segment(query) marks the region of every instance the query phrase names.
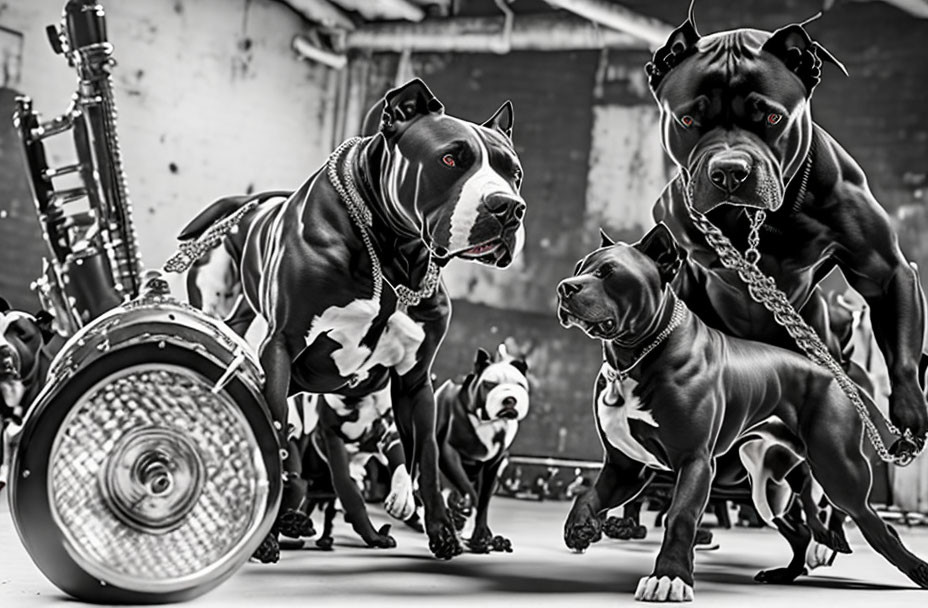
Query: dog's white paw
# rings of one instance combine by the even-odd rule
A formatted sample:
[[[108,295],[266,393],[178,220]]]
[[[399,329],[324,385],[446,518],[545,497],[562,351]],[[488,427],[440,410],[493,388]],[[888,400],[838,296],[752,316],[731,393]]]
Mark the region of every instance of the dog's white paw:
[[[836,552],[825,545],[817,542],[813,540],[809,545],[806,551],[805,560],[806,566],[809,571],[822,566],[831,566],[836,556]]]
[[[635,593],[635,599],[639,601],[666,602],[673,602],[694,601],[693,587],[677,577],[671,580],[668,576],[659,577],[653,576],[641,577]]]
[[[9,483],[9,476],[12,464],[13,453],[18,449],[19,444],[22,433],[22,426],[14,422],[10,422],[3,431],[0,440],[2,447],[0,447],[0,454],[2,454],[2,464],[0,464],[0,490]]]
[[[393,517],[400,520],[405,520],[412,516],[415,511],[415,502],[413,494],[413,486],[412,481],[405,467],[400,466],[394,471],[391,482],[391,490],[385,500],[385,508],[388,514]]]

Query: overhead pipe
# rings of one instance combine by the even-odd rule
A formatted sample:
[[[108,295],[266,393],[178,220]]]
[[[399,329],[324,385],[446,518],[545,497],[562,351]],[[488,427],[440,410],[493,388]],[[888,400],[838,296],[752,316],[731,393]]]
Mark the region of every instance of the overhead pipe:
[[[619,4],[605,0],[545,0],[547,4],[562,9],[589,20],[612,29],[630,34],[646,41],[652,49],[658,48],[664,44],[671,34],[673,27],[655,18],[639,13]]]
[[[347,57],[343,54],[330,51],[320,48],[303,35],[295,35],[292,41],[292,48],[299,54],[301,58],[310,60],[327,66],[334,69],[339,70],[343,68],[347,65]]]
[[[283,2],[299,13],[308,20],[329,28],[338,28],[346,30],[352,30],[356,27],[353,21],[341,10],[326,0],[285,0]]]
[[[417,22],[422,20],[425,16],[425,12],[423,8],[407,0],[336,0],[339,5],[348,10],[356,11],[366,20],[387,19],[403,19]]]
[[[359,50],[370,52],[450,52],[503,53],[511,51],[542,51],[595,50],[607,48],[646,50],[649,46],[640,38],[627,33],[600,27],[584,19],[551,14],[523,15],[512,21],[506,44],[506,18],[482,17],[431,19],[418,23],[378,23],[360,27],[333,40],[334,50],[340,52]]]

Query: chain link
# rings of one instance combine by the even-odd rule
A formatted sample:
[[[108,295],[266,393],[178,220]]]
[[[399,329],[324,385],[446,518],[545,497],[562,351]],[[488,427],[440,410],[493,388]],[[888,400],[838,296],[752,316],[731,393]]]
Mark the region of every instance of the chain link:
[[[345,202],[349,216],[358,228],[372,264],[373,284],[373,300],[380,301],[385,278],[370,233],[373,222],[372,212],[361,197],[354,179],[353,164],[361,137],[353,137],[343,142],[329,157],[326,168],[328,178],[341,200]],[[164,264],[163,271],[178,273],[186,271],[197,260],[220,243],[259,202],[254,199],[225,218],[214,224],[198,238],[182,242],[175,253]],[[394,286],[400,308],[405,309],[417,305],[434,294],[440,282],[440,268],[430,259],[420,290],[414,290],[404,285]],[[344,155],[343,169],[339,171],[339,162]]]
[[[758,249],[760,239],[759,232],[766,218],[766,212],[760,208],[750,217],[751,223],[748,238],[748,246],[744,257],[748,264],[755,265],[760,262],[760,253]]]
[[[684,320],[687,309],[681,300],[675,298],[673,312],[667,326],[642,350],[632,363],[623,369],[619,370],[614,370],[610,373],[605,374],[608,380],[623,382],[629,377],[630,372],[652,351],[665,341],[682,322]],[[611,368],[605,361],[604,366]]]
[[[903,466],[909,464],[917,454],[906,451],[893,456],[888,450],[859,393],[859,388],[830,353],[818,334],[805,321],[794,308],[783,291],[778,289],[774,280],[762,272],[757,265],[760,255],[757,249],[759,242],[759,229],[765,218],[764,211],[758,211],[751,219],[751,231],[749,235],[747,255],[742,256],[723,233],[692,205],[692,192],[687,188],[687,210],[692,221],[716,252],[724,267],[737,271],[739,276],[746,285],[751,298],[772,313],[776,322],[786,330],[802,351],[811,361],[828,369],[853,404],[864,425],[866,434],[881,460]],[[899,430],[888,420],[883,420],[891,434],[899,436]],[[908,430],[902,438],[911,442],[911,434]]]
[[[382,291],[382,286],[385,279],[380,261],[373,244],[369,231],[373,222],[372,213],[361,197],[354,179],[353,165],[357,150],[357,144],[363,139],[357,136],[344,141],[329,158],[327,165],[327,175],[334,188],[346,205],[349,215],[360,231],[362,240],[371,259],[374,284],[373,289],[373,300],[379,301]],[[440,269],[430,258],[427,270],[420,289],[414,290],[402,284],[394,286],[399,306],[404,309],[417,305],[434,294],[440,282]],[[343,170],[339,172],[338,163],[343,153],[345,157]]]
[[[232,214],[210,226],[200,237],[181,242],[178,247],[178,251],[173,254],[163,265],[163,270],[167,272],[180,273],[185,271],[208,251],[218,246],[221,242],[239,223],[244,216],[257,206],[259,200],[252,200],[240,208]]]

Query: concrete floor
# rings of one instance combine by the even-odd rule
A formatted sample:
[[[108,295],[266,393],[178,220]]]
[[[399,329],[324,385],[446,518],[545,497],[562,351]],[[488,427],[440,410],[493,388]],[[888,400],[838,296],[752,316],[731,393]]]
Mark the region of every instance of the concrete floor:
[[[650,572],[659,544],[661,530],[651,529],[647,540],[627,542],[606,539],[581,556],[570,553],[561,542],[561,529],[569,503],[541,503],[495,498],[491,506],[491,524],[496,532],[511,537],[515,550],[513,554],[465,555],[448,562],[434,560],[429,555],[425,538],[404,527],[393,528],[399,547],[392,550],[364,549],[339,517],[334,553],[313,550],[286,551],[277,565],[248,564],[216,590],[185,605],[195,608],[369,606],[469,606],[479,608],[533,606],[630,606],[638,578]],[[757,570],[786,563],[788,548],[774,531],[736,528],[715,531],[720,550],[698,552],[696,560],[696,603],[713,607],[813,606],[860,607],[928,606],[928,591],[919,591],[901,574],[866,546],[856,528],[848,531],[854,554],[840,557],[832,568],[819,569],[790,587],[759,586],[752,579]],[[14,530],[4,498],[0,510],[0,608],[28,608],[78,604],[68,599],[41,575],[23,549]],[[909,548],[928,559],[928,528],[898,529]],[[375,526],[388,520],[382,512],[373,508]]]

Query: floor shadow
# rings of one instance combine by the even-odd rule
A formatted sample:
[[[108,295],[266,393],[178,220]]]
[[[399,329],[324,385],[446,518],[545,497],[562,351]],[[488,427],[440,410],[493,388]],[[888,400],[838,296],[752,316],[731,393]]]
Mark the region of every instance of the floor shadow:
[[[551,576],[550,564],[523,560],[510,566],[501,565],[498,561],[465,563],[460,561],[437,561],[433,557],[422,555],[398,555],[394,553],[383,553],[390,558],[373,564],[311,572],[314,578],[339,577],[360,578],[387,575],[391,577],[428,576],[440,587],[439,577],[472,579],[473,585],[467,585],[468,594],[481,594],[489,592],[524,594],[550,593],[569,594],[628,593],[635,591],[641,573],[625,573],[599,567],[595,568],[572,566],[564,569],[563,573],[557,576]],[[274,575],[297,576],[307,576],[307,568],[296,564],[280,564],[273,566]],[[398,595],[434,595],[434,589],[424,589],[420,592],[411,586],[405,590],[369,588],[364,591]],[[253,569],[240,572],[238,576],[253,577],[265,576],[263,570]],[[533,570],[544,574],[531,574]]]

